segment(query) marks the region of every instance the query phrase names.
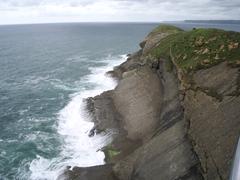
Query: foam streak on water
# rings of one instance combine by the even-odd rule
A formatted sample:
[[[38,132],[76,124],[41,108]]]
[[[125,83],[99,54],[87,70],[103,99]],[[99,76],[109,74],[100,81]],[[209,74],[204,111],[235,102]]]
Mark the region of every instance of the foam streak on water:
[[[92,97],[97,95],[104,91],[112,89],[116,86],[116,82],[111,78],[105,74],[108,71],[125,60],[127,56],[122,56],[115,58],[109,56],[106,61],[102,61],[107,65],[95,68],[90,68],[91,74],[82,78],[79,84],[85,84],[90,85],[94,88],[90,89],[84,89],[79,92],[72,94],[70,102],[58,113],[58,123],[57,130],[59,135],[63,137],[63,143],[60,155],[53,159],[45,159],[42,157],[38,156],[37,159],[33,160],[30,165],[31,175],[31,179],[35,180],[44,179],[54,180],[65,168],[67,166],[79,166],[84,167],[96,165],[104,164],[104,156],[103,152],[99,151],[105,144],[111,140],[110,133],[102,135],[98,135],[90,138],[88,134],[94,125],[85,109],[84,99],[88,97]]]

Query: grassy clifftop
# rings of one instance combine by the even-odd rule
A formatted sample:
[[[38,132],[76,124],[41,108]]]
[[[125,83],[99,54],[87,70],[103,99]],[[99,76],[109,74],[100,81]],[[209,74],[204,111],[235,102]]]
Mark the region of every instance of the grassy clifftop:
[[[153,30],[150,34],[151,35],[162,33],[169,33],[169,34],[173,33],[177,33],[183,31],[183,30],[177,27],[171,25],[167,25],[163,24],[164,25],[161,25],[157,27],[154,29]]]
[[[186,72],[193,71],[199,69],[207,68],[217,64],[223,61],[227,61],[231,65],[236,66],[240,66],[240,33],[215,29],[194,29],[191,31],[182,31],[177,28],[173,26],[161,26],[157,28],[151,33],[156,33],[160,31],[175,31],[173,33],[161,40],[157,47],[154,48],[151,52],[152,55],[158,58],[162,57],[173,61],[182,69]]]

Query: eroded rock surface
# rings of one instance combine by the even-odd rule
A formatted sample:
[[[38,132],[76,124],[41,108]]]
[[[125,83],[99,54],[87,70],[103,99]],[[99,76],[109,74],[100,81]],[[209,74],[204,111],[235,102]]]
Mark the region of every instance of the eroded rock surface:
[[[186,73],[186,66],[181,67],[173,57],[171,62],[164,58],[156,58],[151,55],[151,50],[162,44],[164,38],[180,31],[178,29],[167,26],[151,32],[140,45],[141,50],[129,56],[126,62],[115,68],[109,73],[119,81],[117,87],[111,91],[105,92],[98,96],[88,99],[88,108],[94,119],[95,125],[91,135],[107,130],[115,130],[112,143],[103,150],[107,156],[106,163],[114,163],[111,165],[84,169],[80,168],[64,173],[76,177],[83,177],[82,171],[93,179],[101,179],[101,168],[105,177],[114,178],[122,180],[228,180],[234,151],[240,131],[240,83],[239,66],[223,61],[213,66],[205,66],[201,69],[189,67],[192,73]],[[208,42],[217,40],[211,37]],[[182,55],[174,54],[178,59]],[[99,177],[87,173],[96,173]],[[183,60],[190,58],[183,55]],[[205,49],[204,55],[210,52]],[[164,48],[159,50],[167,50],[163,43]],[[198,48],[200,42],[198,37]],[[219,46],[220,51],[224,49]]]
[[[225,62],[208,69],[199,71],[194,76],[195,83],[200,87],[206,87],[217,93],[221,96],[221,99],[216,98],[214,93],[206,93],[199,90],[194,91],[192,90],[187,91],[184,102],[186,120],[187,118],[189,121],[189,134],[193,141],[194,148],[201,162],[206,179],[220,179],[218,180],[228,179],[231,166],[234,149],[236,145],[240,131],[240,97],[234,95],[238,88],[239,69],[229,67]]]
[[[123,74],[123,79],[119,83],[114,92],[114,103],[118,112],[121,114],[122,120],[124,125],[124,129],[128,132],[128,138],[135,140],[139,139],[143,139],[154,130],[158,121],[158,118],[160,114],[161,100],[161,85],[157,74],[152,71],[148,66],[143,66],[145,67],[140,67],[133,70],[128,71]]]
[[[122,180],[139,180],[137,179],[145,180],[152,179],[150,180],[167,179],[189,179],[190,177],[194,179],[201,179],[201,176],[198,171],[198,161],[195,155],[191,149],[191,145],[185,135],[184,121],[180,121],[168,129],[152,139],[141,147],[128,157],[115,165],[114,169],[117,176]]]

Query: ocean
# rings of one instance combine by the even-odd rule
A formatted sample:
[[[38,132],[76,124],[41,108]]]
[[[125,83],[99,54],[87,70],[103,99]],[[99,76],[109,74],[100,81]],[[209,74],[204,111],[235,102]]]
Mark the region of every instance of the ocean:
[[[138,44],[152,29],[158,25],[157,23],[70,23],[62,24],[13,25],[0,26],[0,180],[13,180],[11,179],[26,180],[54,180],[66,166],[88,166],[104,164],[104,154],[98,150],[111,140],[111,131],[89,138],[88,133],[94,125],[91,121],[91,117],[86,110],[85,98],[97,95],[104,91],[112,89],[116,86],[116,82],[104,73],[126,60],[126,55],[139,49]],[[203,24],[171,22],[176,25],[187,30],[197,27],[209,27],[240,31],[240,25]]]

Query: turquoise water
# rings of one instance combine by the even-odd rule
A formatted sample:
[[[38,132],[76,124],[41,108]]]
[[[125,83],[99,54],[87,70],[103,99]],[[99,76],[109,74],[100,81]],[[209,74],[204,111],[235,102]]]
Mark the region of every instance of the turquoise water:
[[[114,88],[117,83],[103,74],[126,59],[125,54],[138,50],[138,44],[150,30],[158,24],[140,24],[134,23],[110,24],[76,23],[74,24],[52,24],[0,26],[0,179],[55,179],[62,169],[67,166],[89,166],[103,163],[103,153],[98,151],[106,142],[111,140],[111,132],[91,138],[86,135],[93,125],[85,109],[84,98],[96,95],[105,90]],[[210,25],[182,24],[177,25],[188,30],[197,26],[206,27]],[[214,25],[216,27],[240,31],[240,26]]]
[[[88,166],[103,163],[103,154],[100,152],[96,153],[97,149],[100,148],[106,139],[106,137],[100,137],[89,139],[87,135],[93,124],[88,122],[84,123],[89,118],[84,113],[82,99],[99,93],[104,90],[110,89],[114,87],[114,82],[104,76],[104,72],[111,69],[114,66],[124,61],[124,54],[136,51],[138,43],[156,24],[46,24],[44,25],[32,25],[0,26],[0,147],[0,179],[54,179],[61,169],[68,165]]]

